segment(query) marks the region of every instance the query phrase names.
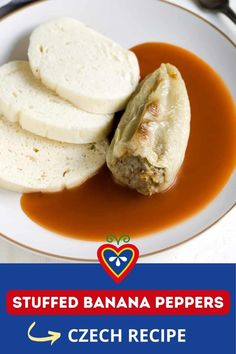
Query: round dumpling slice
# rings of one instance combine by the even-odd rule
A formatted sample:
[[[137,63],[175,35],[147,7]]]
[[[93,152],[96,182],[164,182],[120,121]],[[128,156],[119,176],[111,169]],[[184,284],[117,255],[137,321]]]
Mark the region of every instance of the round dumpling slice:
[[[80,185],[93,175],[101,168],[105,161],[105,156],[108,144],[106,140],[92,144],[79,145],[56,142],[48,139],[37,136],[22,129],[18,124],[9,122],[2,116],[0,116],[0,187],[11,190],[21,192],[55,192]]]
[[[63,142],[80,144],[84,144],[103,140],[109,132],[112,125],[113,116],[104,114],[94,114],[86,112],[75,107],[67,101],[59,97],[52,91],[47,88],[33,75],[28,62],[24,61],[12,61],[0,67],[0,111],[10,122],[18,122],[22,128],[40,136]]]
[[[89,112],[98,113],[113,113],[124,108],[130,96],[135,89],[139,81],[139,65],[136,57],[134,53],[122,47],[113,41],[76,20],[71,18],[61,18],[56,20],[43,24],[34,30],[31,36],[28,53],[30,65],[35,76],[40,79],[48,87],[53,90],[60,96],[66,99],[79,108]]]

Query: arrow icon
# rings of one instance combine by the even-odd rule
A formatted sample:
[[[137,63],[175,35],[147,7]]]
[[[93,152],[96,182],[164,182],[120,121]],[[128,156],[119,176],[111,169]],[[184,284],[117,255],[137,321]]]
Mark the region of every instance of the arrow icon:
[[[35,327],[36,323],[37,322],[33,322],[30,326],[28,330],[28,337],[31,341],[38,342],[44,342],[51,341],[51,345],[52,345],[61,337],[61,333],[60,332],[48,331],[48,335],[50,336],[38,338],[33,336],[30,334],[33,328]]]

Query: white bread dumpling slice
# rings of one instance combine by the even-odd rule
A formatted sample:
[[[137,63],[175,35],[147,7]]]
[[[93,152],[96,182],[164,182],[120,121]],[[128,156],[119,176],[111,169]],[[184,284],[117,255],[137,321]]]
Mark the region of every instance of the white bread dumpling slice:
[[[59,97],[52,91],[48,89],[38,80],[33,75],[28,62],[24,61],[12,61],[0,67],[0,111],[10,122],[18,122],[22,128],[40,136],[63,142],[82,144],[94,142],[103,140],[109,132],[112,125],[113,115],[94,114],[83,111],[75,107],[70,103]]]
[[[39,137],[24,130],[17,124],[9,122],[2,116],[0,116],[0,187],[14,191],[23,192],[55,192],[63,189],[77,186],[81,184],[96,173],[105,162],[105,156],[108,144],[106,140],[92,144],[79,145],[56,142],[45,138]]]
[[[66,99],[72,103],[77,107],[86,111],[96,113],[113,113],[124,108],[131,94],[135,90],[140,78],[139,65],[136,57],[134,53],[122,47],[110,39],[72,18],[60,18],[43,24],[34,30],[31,36],[28,54],[30,65],[35,76],[40,79],[48,87],[53,90],[60,96]]]

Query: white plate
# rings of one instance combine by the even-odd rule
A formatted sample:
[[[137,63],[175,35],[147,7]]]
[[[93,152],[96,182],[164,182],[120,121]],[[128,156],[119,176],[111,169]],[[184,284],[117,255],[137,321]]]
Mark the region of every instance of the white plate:
[[[56,17],[65,16],[72,16],[86,23],[95,29],[107,35],[124,46],[128,48],[140,43],[150,41],[160,41],[175,44],[190,50],[208,62],[223,78],[231,92],[236,98],[236,88],[233,74],[235,71],[236,51],[232,42],[208,23],[187,11],[167,3],[155,0],[94,0],[90,3],[86,0],[51,0],[53,1],[41,2],[27,7],[0,21],[0,64],[12,59],[22,59],[26,58],[29,35],[33,28],[43,22]],[[30,249],[52,255],[74,259],[96,259],[96,250],[101,243],[80,241],[64,237],[45,230],[34,223],[23,213],[20,207],[20,194],[0,190],[0,232],[10,240]],[[236,174],[235,172],[222,192],[203,210],[190,219],[176,226],[155,234],[137,239],[134,243],[139,247],[141,255],[155,252],[182,242],[196,235],[220,219],[235,204]]]

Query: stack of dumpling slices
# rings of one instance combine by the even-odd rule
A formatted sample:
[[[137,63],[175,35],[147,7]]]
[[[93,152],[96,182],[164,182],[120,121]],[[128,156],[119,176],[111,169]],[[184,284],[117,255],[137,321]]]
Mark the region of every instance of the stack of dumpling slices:
[[[16,61],[10,62],[0,67],[0,187],[22,192],[53,192],[79,185],[97,172],[104,163],[108,143],[106,138],[112,126],[114,113],[124,108],[130,96],[137,86],[139,79],[139,66],[135,55],[130,51],[121,47],[112,41],[81,23],[71,18],[62,18],[44,24],[37,28],[31,35],[28,53],[29,62],[25,61]]]

